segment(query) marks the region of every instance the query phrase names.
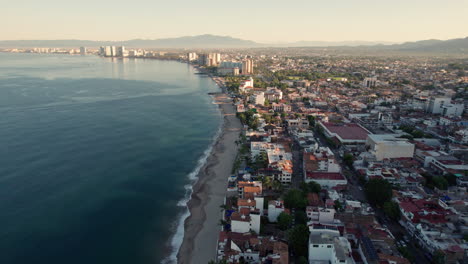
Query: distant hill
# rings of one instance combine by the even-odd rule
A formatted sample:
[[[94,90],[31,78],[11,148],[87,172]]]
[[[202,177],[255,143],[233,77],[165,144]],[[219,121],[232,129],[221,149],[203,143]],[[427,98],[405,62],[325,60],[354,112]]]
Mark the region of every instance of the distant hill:
[[[275,46],[292,47],[332,47],[347,46],[351,47],[358,46],[366,46],[381,45],[385,44],[386,45],[395,44],[395,42],[377,41],[334,41],[336,42],[330,41],[297,41],[299,42],[284,43],[275,45]]]
[[[136,39],[124,41],[99,41],[77,40],[14,40],[0,41],[0,47],[13,47],[20,48],[43,47],[78,47],[82,46],[91,47],[96,47],[108,45],[124,45],[130,47],[153,48],[246,48],[259,46],[261,45],[253,41],[234,38],[227,36],[220,36],[205,34],[207,35],[189,36],[175,38],[153,39]]]
[[[397,45],[390,45],[394,48],[401,51],[411,51],[426,52],[449,53],[461,53],[468,54],[468,37],[463,38],[453,39],[443,41],[441,40],[437,40],[433,39],[413,42],[409,42]]]
[[[130,47],[153,48],[244,48],[267,47],[300,47],[323,48],[325,47],[337,50],[344,50],[348,52],[374,52],[385,51],[403,53],[433,53],[468,54],[468,37],[456,39],[444,40],[438,40],[434,39],[398,44],[392,44],[388,42],[348,41],[335,42],[321,41],[303,41],[287,43],[263,44],[252,41],[226,36],[221,36],[206,34],[195,36],[187,36],[175,38],[153,39],[136,39],[124,41],[99,41],[77,40],[14,40],[0,41],[0,47],[17,48],[48,47],[78,47],[82,46],[91,47],[97,47],[107,45],[124,45]]]

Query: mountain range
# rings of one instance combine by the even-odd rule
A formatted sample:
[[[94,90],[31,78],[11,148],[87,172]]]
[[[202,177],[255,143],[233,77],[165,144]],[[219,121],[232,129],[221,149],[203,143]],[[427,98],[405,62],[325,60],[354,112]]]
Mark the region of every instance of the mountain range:
[[[334,49],[348,49],[346,50],[359,49],[404,52],[451,53],[468,53],[468,37],[446,40],[438,40],[434,39],[396,44],[388,42],[348,41],[335,42],[319,41],[303,41],[287,43],[266,44],[227,36],[222,36],[206,34],[207,35],[187,36],[175,38],[151,39],[136,39],[124,41],[101,41],[79,40],[8,40],[0,41],[0,47],[17,48],[46,47],[77,47],[81,46],[94,47],[109,45],[124,45],[130,47],[153,48],[247,48],[270,47],[328,47]]]

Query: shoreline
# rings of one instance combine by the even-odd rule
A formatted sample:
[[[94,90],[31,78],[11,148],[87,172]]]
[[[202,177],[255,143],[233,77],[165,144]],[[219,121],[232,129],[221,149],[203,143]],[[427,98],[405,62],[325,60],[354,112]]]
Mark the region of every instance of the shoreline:
[[[238,148],[235,142],[238,138],[242,127],[240,122],[236,116],[236,111],[232,103],[232,99],[228,97],[222,84],[222,79],[210,76],[221,89],[221,93],[213,94],[213,103],[217,104],[223,117],[220,133],[212,147],[211,152],[204,165],[200,170],[197,179],[192,188],[192,193],[190,199],[187,204],[189,215],[184,222],[184,234],[182,243],[177,254],[177,263],[185,264],[190,263],[207,263],[211,260],[216,260],[216,251],[218,236],[220,230],[219,221],[222,217],[222,213],[220,207],[224,202],[225,197],[227,193],[227,180],[231,173],[232,167],[238,151]]]

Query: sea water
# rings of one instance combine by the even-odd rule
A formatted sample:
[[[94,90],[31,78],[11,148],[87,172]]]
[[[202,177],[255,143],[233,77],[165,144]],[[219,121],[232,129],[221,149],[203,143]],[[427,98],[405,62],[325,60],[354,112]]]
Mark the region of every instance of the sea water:
[[[186,202],[196,175],[195,171],[201,167],[221,123],[221,116],[208,93],[220,90],[211,79],[195,74],[195,70],[189,65],[173,61],[101,58],[93,55],[83,56],[40,54],[22,54],[0,53],[0,263],[100,263],[158,263],[178,250],[183,234],[181,217],[187,216]]]

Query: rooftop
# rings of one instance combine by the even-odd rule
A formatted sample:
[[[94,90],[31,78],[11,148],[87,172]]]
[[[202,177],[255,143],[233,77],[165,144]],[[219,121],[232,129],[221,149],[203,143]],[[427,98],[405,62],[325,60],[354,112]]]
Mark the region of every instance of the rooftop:
[[[370,134],[368,131],[359,125],[354,123],[340,124],[323,122],[323,124],[331,133],[335,133],[336,134],[341,138],[347,140],[366,140],[368,135]]]

